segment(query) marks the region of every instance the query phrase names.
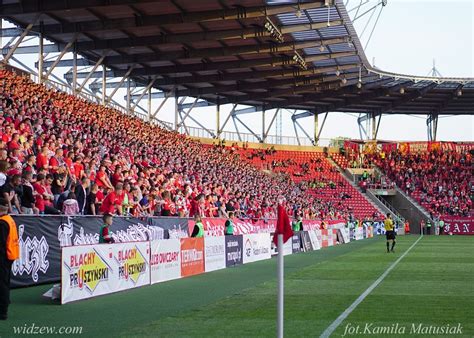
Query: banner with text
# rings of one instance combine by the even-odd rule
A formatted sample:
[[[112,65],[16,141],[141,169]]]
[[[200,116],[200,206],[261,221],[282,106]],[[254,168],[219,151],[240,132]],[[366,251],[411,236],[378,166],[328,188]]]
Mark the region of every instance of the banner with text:
[[[181,243],[179,239],[168,239],[166,240],[156,240],[151,242],[151,255],[150,260],[151,280],[151,284],[166,281],[181,278]]]
[[[269,234],[263,233],[261,234],[255,234],[243,235],[243,262],[244,264],[257,261],[271,258],[271,239]]]
[[[228,267],[243,264],[243,236],[225,236],[225,247],[226,267]]]
[[[444,234],[451,235],[474,235],[474,218],[470,217],[459,217],[453,216],[451,217],[444,217],[443,219],[445,223],[444,229]]]
[[[123,243],[77,246],[64,247],[62,250],[61,283],[61,303],[63,304],[74,301],[98,296],[145,285],[150,284],[149,259],[149,242],[136,242],[132,243]]]
[[[181,276],[184,277],[203,273],[205,271],[204,262],[204,238],[184,238],[180,239],[181,243]]]
[[[208,272],[226,268],[225,242],[225,236],[220,236],[218,237],[204,237],[205,267],[205,271]]]

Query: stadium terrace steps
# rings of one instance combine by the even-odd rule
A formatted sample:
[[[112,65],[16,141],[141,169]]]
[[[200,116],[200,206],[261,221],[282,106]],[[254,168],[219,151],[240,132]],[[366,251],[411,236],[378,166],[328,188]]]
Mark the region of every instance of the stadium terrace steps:
[[[385,208],[381,207],[380,204],[373,200],[372,200],[371,196],[368,195],[363,193],[361,188],[352,181],[347,175],[345,169],[347,166],[346,167],[342,167],[336,162],[335,162],[333,158],[328,158],[328,161],[334,165],[338,170],[342,177],[355,189],[360,193],[360,195],[364,197],[366,201],[367,201],[379,212],[383,214],[386,213]]]
[[[397,194],[401,195],[412,204],[414,208],[415,208],[421,213],[428,219],[432,220],[431,216],[430,215],[426,209],[421,205],[413,198],[407,195],[403,190],[398,187],[398,185],[395,185],[395,190],[396,188]],[[374,169],[377,173],[381,175],[385,175],[381,169],[375,165]]]

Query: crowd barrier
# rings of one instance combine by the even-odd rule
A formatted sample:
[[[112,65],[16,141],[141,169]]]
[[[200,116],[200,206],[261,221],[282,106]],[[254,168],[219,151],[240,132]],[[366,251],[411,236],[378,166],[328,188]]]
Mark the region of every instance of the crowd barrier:
[[[61,304],[66,303],[176,279],[268,259],[277,254],[277,250],[273,244],[271,232],[228,236],[210,236],[202,238],[177,238],[109,244],[74,245],[62,248],[61,267]],[[303,231],[294,234],[292,238],[285,243],[283,250],[285,255],[316,250],[327,247],[350,242],[349,230],[341,227],[336,229],[327,229]],[[373,234],[373,230],[369,226],[362,234],[370,238]]]
[[[20,250],[20,258],[13,263],[11,287],[17,287],[56,282],[60,280],[60,262],[61,248],[71,246],[94,244],[98,243],[99,237],[99,230],[102,223],[101,217],[85,216],[19,216],[13,216],[18,227]],[[130,242],[149,241],[173,238],[177,239],[189,237],[194,225],[193,220],[188,218],[158,217],[135,218],[131,217],[115,217],[111,228],[112,236],[116,242]],[[256,233],[271,233],[275,230],[276,220],[241,220],[235,219],[234,230],[237,235]],[[225,219],[211,218],[204,218],[203,223],[206,237],[223,235]],[[304,222],[305,230],[319,229],[322,221],[313,220]],[[342,226],[344,221],[329,221],[329,227]]]

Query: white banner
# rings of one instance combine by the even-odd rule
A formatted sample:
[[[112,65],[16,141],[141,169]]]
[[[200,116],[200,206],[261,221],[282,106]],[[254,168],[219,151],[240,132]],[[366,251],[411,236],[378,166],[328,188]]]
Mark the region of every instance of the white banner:
[[[319,240],[316,232],[322,233],[321,232],[320,230],[310,230],[308,232],[313,250],[320,250],[321,248],[321,244],[320,240]],[[321,238],[320,235],[319,238]]]
[[[114,263],[112,256],[112,245],[107,245],[102,245],[71,246],[62,248],[61,273],[61,303],[63,304],[80,299],[84,299],[113,292],[116,288],[116,280],[112,275],[118,273],[118,269]]]
[[[118,267],[118,276],[117,291],[129,289],[150,284],[150,267],[149,263],[150,247],[150,241],[145,242],[139,242],[119,243],[112,245],[112,251],[113,259]]]
[[[354,234],[355,240],[362,240],[364,238],[363,233],[363,228],[361,227],[356,227],[354,230]]]
[[[292,254],[293,250],[292,245],[292,238],[289,238],[285,244],[284,242],[283,251],[284,256]]]
[[[271,239],[266,232],[259,234],[243,234],[243,264],[271,258]]]
[[[149,263],[148,259],[149,251],[149,242],[135,242],[131,243],[100,244],[80,246],[71,246],[62,248],[61,271],[61,303],[63,304],[74,301],[89,298],[139,286],[149,284]]]
[[[342,237],[343,243],[349,243],[350,241],[350,234],[349,229],[344,227],[339,229],[341,233]]]
[[[164,240],[151,241],[151,257],[150,261],[151,269],[151,284],[155,283],[181,278],[181,259],[180,250],[181,246],[180,239],[168,239]]]
[[[334,230],[330,229],[328,231],[328,247],[334,245],[334,236],[333,231]]]
[[[205,267],[205,271],[208,272],[226,268],[225,245],[225,236],[220,236],[218,237],[205,237],[204,239]]]

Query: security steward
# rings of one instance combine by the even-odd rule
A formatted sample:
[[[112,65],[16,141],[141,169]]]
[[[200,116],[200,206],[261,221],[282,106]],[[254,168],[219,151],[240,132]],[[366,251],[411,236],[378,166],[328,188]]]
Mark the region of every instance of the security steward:
[[[303,226],[302,217],[299,215],[295,221],[293,221],[292,226],[292,230],[295,232],[303,231]]]
[[[426,224],[426,231],[427,235],[431,235],[431,230],[432,224],[430,219],[429,218]]]
[[[191,237],[197,238],[201,238],[204,237],[204,227],[200,216],[196,214],[195,219],[195,224]]]
[[[0,198],[0,320],[7,320],[8,308],[10,301],[10,280],[12,263],[19,258],[19,246],[17,228],[16,224],[12,217],[8,213],[8,203],[4,198]]]
[[[387,213],[387,217],[384,221],[384,225],[386,233],[386,241],[387,253],[391,251],[392,252],[394,252],[394,248],[396,243],[396,236],[394,223],[389,213]],[[391,249],[389,249],[390,247],[390,241],[392,241]]]
[[[234,223],[233,225],[234,214],[231,210],[228,214],[228,218],[225,223],[224,235],[229,236],[233,235],[234,233]]]

